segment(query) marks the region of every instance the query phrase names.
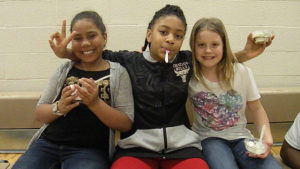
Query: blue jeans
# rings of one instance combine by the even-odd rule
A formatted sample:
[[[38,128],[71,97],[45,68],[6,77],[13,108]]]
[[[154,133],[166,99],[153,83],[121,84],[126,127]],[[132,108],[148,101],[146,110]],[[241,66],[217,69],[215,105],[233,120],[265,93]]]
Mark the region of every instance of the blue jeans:
[[[12,168],[13,169],[55,169],[59,168],[66,169],[108,169],[109,164],[107,156],[104,152],[94,149],[83,148],[79,148],[59,145],[55,144],[43,139],[39,139],[29,147],[29,148],[18,160]]]
[[[246,150],[244,144],[244,139],[231,140],[231,141],[215,137],[211,137],[206,139],[201,142],[202,145],[204,158],[208,164],[210,169],[240,169],[238,168],[245,169],[282,169],[282,168],[273,157],[270,153],[265,159],[257,158],[251,158],[246,154]]]

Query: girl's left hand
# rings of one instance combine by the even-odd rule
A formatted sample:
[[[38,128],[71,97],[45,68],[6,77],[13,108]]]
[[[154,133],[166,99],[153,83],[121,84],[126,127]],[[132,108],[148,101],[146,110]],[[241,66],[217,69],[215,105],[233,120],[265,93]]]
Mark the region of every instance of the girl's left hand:
[[[263,140],[263,143],[265,143],[267,147],[267,149],[265,153],[259,155],[255,155],[251,154],[248,152],[246,152],[247,155],[252,158],[260,158],[265,159],[268,155],[270,153],[273,142],[274,141],[271,141]]]
[[[83,86],[81,87],[77,85],[75,86],[78,91],[77,93],[80,98],[81,98],[83,103],[89,107],[93,105],[100,99],[98,93],[98,87],[97,85],[92,78],[86,79],[88,78],[81,78],[80,80],[79,78],[79,83]]]
[[[272,41],[275,37],[275,35],[272,35],[271,39],[270,37],[268,41],[269,42],[266,42],[262,44],[255,44],[255,43],[252,37],[252,33],[251,32],[248,36],[246,45],[245,46],[244,50],[246,57],[247,55],[247,60],[249,60],[259,55],[264,52],[265,48],[271,45]]]

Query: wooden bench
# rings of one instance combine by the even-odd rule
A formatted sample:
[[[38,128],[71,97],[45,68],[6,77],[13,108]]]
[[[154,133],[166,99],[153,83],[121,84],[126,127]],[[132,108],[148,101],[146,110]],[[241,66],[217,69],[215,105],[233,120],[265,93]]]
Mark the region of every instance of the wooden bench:
[[[269,120],[274,141],[275,144],[281,144],[288,129],[289,129],[297,115],[300,110],[300,106],[299,102],[300,98],[300,88],[283,88],[281,89],[260,89],[260,94],[261,92],[262,97],[261,101],[268,115]],[[251,114],[247,109],[246,114],[248,121],[248,127],[258,138],[258,136],[253,123],[253,117],[252,119]]]
[[[3,129],[18,129],[23,128],[21,129],[32,128],[39,128],[42,124],[35,120],[34,115],[34,110],[41,93],[42,92],[0,92],[0,117],[1,115],[0,122],[0,128]]]
[[[27,147],[29,141],[36,130],[42,126],[41,122],[36,121],[34,117],[34,110],[37,102],[40,96],[40,92],[0,92],[0,141],[1,139],[0,146],[0,153],[12,152],[14,153],[23,152]]]
[[[33,134],[42,124],[34,119],[34,109],[41,93],[39,92],[0,92],[0,141],[0,152],[25,152],[27,145]],[[300,106],[299,102],[300,98],[300,88],[264,88],[259,89],[262,96],[261,101],[268,115],[270,121],[272,134],[274,139],[274,143],[278,145],[282,143],[284,136],[287,131],[300,110]],[[255,136],[258,138],[251,115],[247,110],[246,114],[248,121],[248,127]],[[187,102],[187,108],[190,120],[193,121],[192,113],[190,104]],[[277,154],[277,159],[280,160],[280,158]]]

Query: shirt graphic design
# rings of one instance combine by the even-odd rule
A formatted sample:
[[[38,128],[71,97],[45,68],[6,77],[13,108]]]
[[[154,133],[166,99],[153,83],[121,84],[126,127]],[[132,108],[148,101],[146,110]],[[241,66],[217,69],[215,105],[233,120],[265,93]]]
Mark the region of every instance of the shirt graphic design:
[[[220,94],[218,98],[214,93],[210,92],[206,92],[200,91],[202,92],[196,93],[193,98],[192,96],[192,101],[194,106],[195,112],[199,114],[202,120],[202,123],[207,127],[217,131],[225,129],[233,126],[238,122],[239,118],[238,112],[242,109],[243,104],[241,95],[234,91],[228,91],[221,94]]]
[[[105,78],[105,79],[98,81],[97,84],[99,87],[99,97],[109,105],[111,105],[110,92],[110,85],[109,78]],[[69,86],[67,85],[78,84],[80,86],[81,86],[78,81],[79,79],[80,78],[73,76],[71,76],[67,78],[65,82],[64,87]]]
[[[181,63],[173,64],[173,68],[176,75],[176,76],[180,76],[182,80],[182,82],[186,83],[184,82],[186,82],[186,77],[190,69],[190,67],[188,63],[189,62],[185,62]]]

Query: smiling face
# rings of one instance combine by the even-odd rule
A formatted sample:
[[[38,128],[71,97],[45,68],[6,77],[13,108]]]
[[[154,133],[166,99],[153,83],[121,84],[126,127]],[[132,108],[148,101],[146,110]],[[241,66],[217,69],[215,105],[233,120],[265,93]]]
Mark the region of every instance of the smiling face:
[[[106,44],[107,38],[107,37],[106,33],[102,33],[100,29],[96,27],[96,25],[89,19],[80,19],[73,24],[72,30],[77,32],[73,39],[72,40],[72,48],[74,53],[76,57],[80,59],[82,64],[94,64],[102,55],[103,50]]]
[[[168,55],[169,59],[169,61],[173,59],[174,57],[179,51],[182,45],[184,39],[185,31],[185,27],[183,22],[176,16],[175,16],[169,15],[171,16],[163,16],[156,20],[152,28],[147,30],[147,37],[146,37],[148,42],[151,43],[150,50],[151,57],[156,60],[160,62],[164,61],[165,57],[166,50],[170,51]]]
[[[221,60],[223,56],[223,42],[220,36],[220,35],[215,32],[207,30],[202,30],[204,31],[199,31],[196,36],[195,43],[195,52],[196,60],[200,63],[202,71],[203,70],[213,69],[216,70],[217,65]]]

